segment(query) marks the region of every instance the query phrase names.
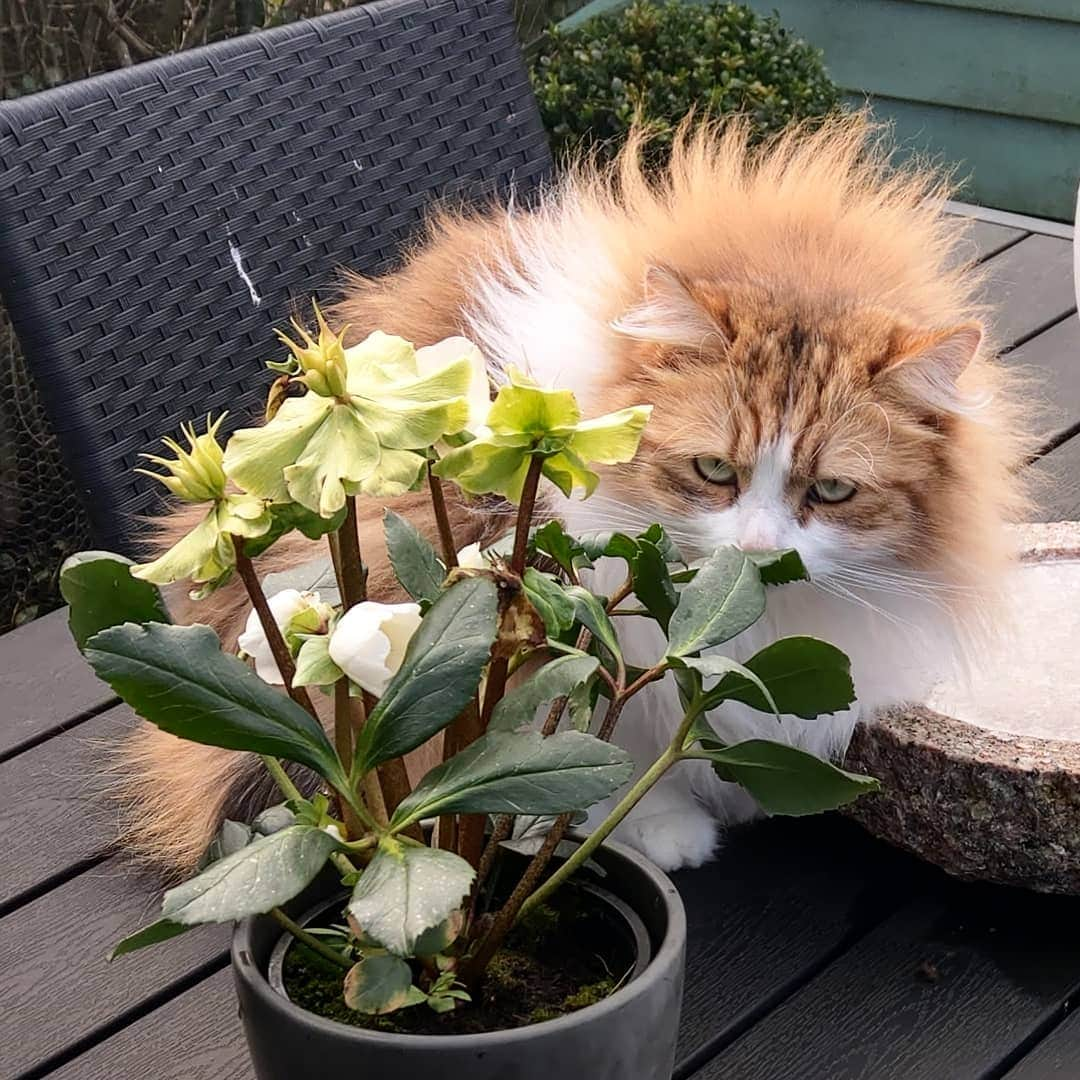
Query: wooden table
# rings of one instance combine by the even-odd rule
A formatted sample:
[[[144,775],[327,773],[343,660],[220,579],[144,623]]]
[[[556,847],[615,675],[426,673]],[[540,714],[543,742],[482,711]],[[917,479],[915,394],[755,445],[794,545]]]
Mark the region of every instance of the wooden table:
[[[1080,901],[958,883],[864,835],[855,825],[836,816],[809,820],[779,820],[737,831],[711,866],[675,876],[686,901],[691,930],[677,1078],[700,1080],[1043,1080],[1080,1077],[1080,1017],[1069,1014],[1080,993]],[[0,638],[0,852],[0,1078],[68,1080],[247,1080],[252,1076],[237,1017],[226,952],[228,928],[206,927],[140,956],[106,965],[107,948],[154,913],[158,889],[110,849],[113,826],[102,798],[102,751],[135,720],[91,673],[70,643],[62,611]],[[987,300],[996,306],[999,333],[1009,346],[1007,361],[1033,365],[1043,375],[1048,402],[1038,420],[1053,451],[1034,467],[1046,478],[1039,519],[1080,518],[1080,323],[1075,316],[1068,229],[1049,223],[957,207],[958,212],[978,214],[970,254],[988,264]]]

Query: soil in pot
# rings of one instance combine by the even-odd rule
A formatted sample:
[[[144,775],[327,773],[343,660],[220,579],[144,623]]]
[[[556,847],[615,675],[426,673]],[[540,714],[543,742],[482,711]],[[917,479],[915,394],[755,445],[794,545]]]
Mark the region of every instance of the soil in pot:
[[[342,994],[342,971],[298,942],[289,943],[282,962],[283,985],[291,1001],[318,1015],[353,1026],[403,1034],[444,1035],[473,1034],[526,1026],[579,1010],[610,995],[643,967],[649,956],[639,954],[639,946],[647,947],[647,935],[626,920],[637,918],[617,900],[592,886],[564,887],[552,899],[514,930],[493,960],[473,1003],[463,1003],[451,1012],[438,1014],[422,1004],[385,1016],[368,1016],[346,1007]],[[310,925],[325,926],[341,921],[338,902]]]

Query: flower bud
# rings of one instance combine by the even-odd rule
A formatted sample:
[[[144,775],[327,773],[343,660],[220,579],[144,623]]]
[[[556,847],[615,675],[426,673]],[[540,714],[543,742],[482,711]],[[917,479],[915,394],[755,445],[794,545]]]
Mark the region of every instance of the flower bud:
[[[301,345],[279,330],[276,335],[290,350],[303,372],[296,380],[306,384],[309,390],[321,396],[343,399],[346,395],[347,368],[343,339],[348,328],[344,326],[337,335],[329,327],[318,305],[314,305],[319,331],[317,342],[295,319],[289,320],[302,341]]]
[[[381,696],[401,665],[409,642],[421,623],[420,607],[414,603],[387,605],[366,600],[350,608],[336,624],[329,641],[329,656],[356,685],[376,696]]]
[[[216,439],[216,433],[225,417],[225,412],[214,421],[207,417],[207,432],[197,436],[193,424],[181,425],[181,431],[188,444],[186,451],[173,439],[166,437],[161,441],[177,455],[175,461],[147,453],[140,456],[168,470],[170,475],[163,475],[140,468],[136,471],[160,481],[177,497],[187,502],[198,503],[216,501],[224,496],[226,479],[222,464],[224,452]]]
[[[491,569],[491,564],[483,556],[479,543],[473,543],[464,547],[457,552],[457,561],[459,567],[470,569],[485,570]]]
[[[292,649],[298,633],[310,634],[324,632],[332,609],[330,605],[321,602],[319,592],[300,592],[294,589],[286,589],[274,594],[267,601],[275,622]],[[284,680],[279,670],[257,612],[253,609],[250,613],[244,631],[238,638],[238,647],[254,660],[256,672],[266,683],[283,686]]]

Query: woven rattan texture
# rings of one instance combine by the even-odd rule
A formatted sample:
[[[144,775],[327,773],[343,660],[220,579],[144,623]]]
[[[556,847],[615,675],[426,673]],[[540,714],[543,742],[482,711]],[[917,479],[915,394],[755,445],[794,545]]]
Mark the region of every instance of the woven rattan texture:
[[[330,293],[341,265],[372,273],[389,268],[433,201],[530,190],[548,172],[548,153],[506,4],[498,0],[387,0],[94,78],[0,106],[0,287],[100,542],[130,551],[139,519],[160,504],[155,483],[131,472],[137,455],[189,417],[232,404],[236,422],[253,412],[267,385],[263,362],[274,355],[271,330],[311,295]]]

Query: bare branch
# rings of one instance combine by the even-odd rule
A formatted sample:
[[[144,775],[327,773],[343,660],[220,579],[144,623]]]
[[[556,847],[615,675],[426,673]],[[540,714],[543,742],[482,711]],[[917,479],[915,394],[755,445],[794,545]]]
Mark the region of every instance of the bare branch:
[[[135,31],[117,12],[112,0],[100,0],[95,6],[97,11],[106,22],[114,35],[143,59],[153,59],[162,54]],[[131,59],[129,54],[126,66],[130,65]]]

